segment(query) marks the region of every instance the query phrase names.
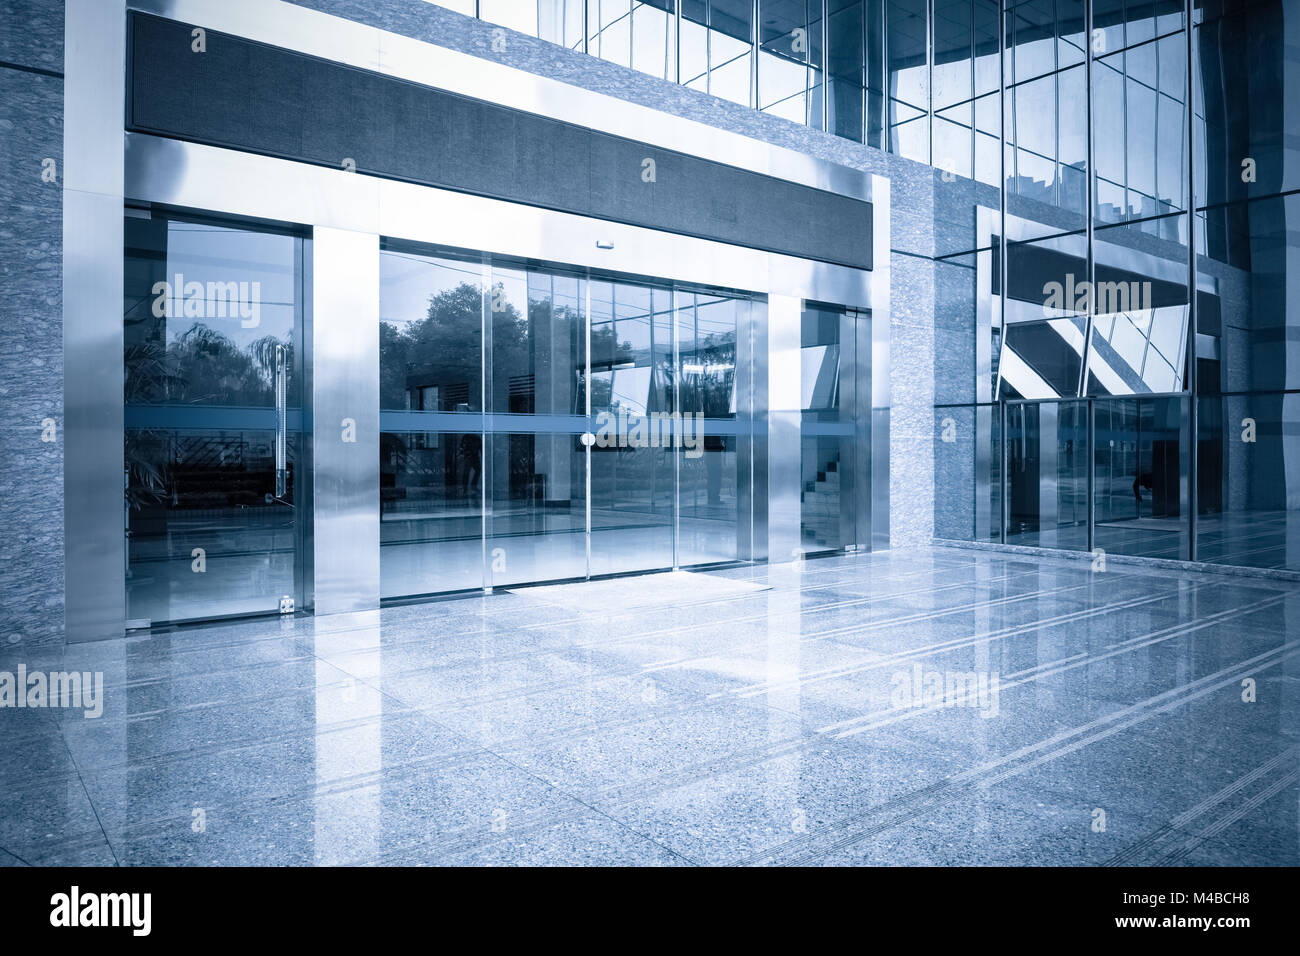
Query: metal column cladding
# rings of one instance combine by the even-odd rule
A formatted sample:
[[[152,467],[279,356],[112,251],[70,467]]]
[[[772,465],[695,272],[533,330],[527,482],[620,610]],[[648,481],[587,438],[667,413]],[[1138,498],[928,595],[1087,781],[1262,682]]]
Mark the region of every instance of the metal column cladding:
[[[125,626],[125,547],[123,505],[123,253],[123,111],[121,86],[125,72],[125,47],[122,29],[125,7],[122,0],[68,0],[66,16],[65,132],[63,166],[64,431],[66,636],[72,642],[121,637]]]
[[[379,245],[378,235],[317,226],[312,239],[311,377],[312,385],[312,479],[314,597],[315,611],[322,614],[378,608],[380,599],[379,552]]]

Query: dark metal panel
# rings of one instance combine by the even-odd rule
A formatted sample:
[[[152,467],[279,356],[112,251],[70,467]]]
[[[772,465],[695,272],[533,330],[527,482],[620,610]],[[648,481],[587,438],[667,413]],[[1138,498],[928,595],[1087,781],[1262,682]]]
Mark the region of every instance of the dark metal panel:
[[[564,122],[209,30],[206,53],[192,52],[188,25],[136,12],[131,18],[132,65],[127,87],[132,130],[419,183],[863,269],[872,268],[872,205],[862,200]]]

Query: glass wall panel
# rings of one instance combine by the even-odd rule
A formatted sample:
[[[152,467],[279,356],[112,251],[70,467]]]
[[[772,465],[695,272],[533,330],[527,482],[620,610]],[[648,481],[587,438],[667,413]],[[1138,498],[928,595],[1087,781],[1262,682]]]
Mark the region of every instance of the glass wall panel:
[[[397,246],[386,246],[380,256],[380,489],[381,597],[388,598],[483,587],[484,422],[483,415],[483,270],[480,262],[422,255]]]
[[[670,82],[676,82],[676,27],[675,0],[632,0],[632,68]]]
[[[1006,58],[1005,67],[1008,83],[1019,83],[1082,63],[1085,59],[1085,0],[1004,0],[1006,32]]]
[[[1088,465],[1087,442],[1087,405],[1083,402],[1010,403],[1006,409],[1007,420],[1008,516],[1006,543],[1071,550],[1087,550],[1087,487]]]
[[[1197,294],[1196,383],[1198,392],[1197,493],[1197,548],[1200,561],[1274,568],[1300,569],[1300,436],[1300,349],[1300,186],[1300,157],[1291,142],[1292,117],[1300,96],[1300,71],[1289,51],[1298,16],[1293,4],[1274,2],[1246,4],[1209,0],[1200,3],[1193,45],[1196,147],[1194,161],[1197,204]]]
[[[1088,389],[1090,396],[1174,392],[1184,389],[1187,350],[1188,282],[1189,271],[1186,244],[1186,215],[1099,229],[1094,234],[1096,285],[1092,293],[1093,329],[1089,344]]]
[[[587,27],[588,31],[587,48],[589,53],[623,66],[631,66],[632,32],[631,0],[587,0]]]
[[[758,109],[801,123],[807,122],[809,105],[808,89],[813,43],[807,0],[761,0],[759,23]],[[820,16],[816,28],[820,30]]]
[[[518,2],[518,0],[478,0],[478,16],[482,19],[531,36],[539,36],[539,5],[535,2]],[[464,12],[474,14],[472,9]]]
[[[889,150],[907,158],[925,163],[930,162],[929,101],[930,96],[926,0],[885,0],[887,32]]]
[[[754,103],[751,71],[754,41],[754,27],[751,3],[732,0],[708,0],[709,24],[708,38],[709,92],[713,95],[750,107]]]
[[[1198,403],[1198,508],[1197,531],[1199,560],[1233,565],[1300,570],[1300,466],[1300,393],[1258,393],[1204,397]]]
[[[679,83],[704,92],[708,92],[708,57],[709,37],[707,0],[680,0]]]
[[[998,359],[999,395],[1004,398],[1045,399],[1077,396],[1082,372],[1088,305],[1085,291],[1087,284],[1086,236],[1070,234],[1007,244],[1009,293],[1003,304],[1005,322],[1003,342]],[[993,287],[996,295],[1000,278],[995,267]]]
[[[155,215],[125,219],[124,400],[125,510],[127,618],[152,624],[277,611],[286,597],[292,610],[299,594],[297,485],[301,424],[301,240],[295,236]]]
[[[868,84],[866,34],[866,0],[829,0],[827,36],[828,130],[840,136],[862,142],[865,134],[865,89]]]
[[[1155,398],[1095,402],[1095,462],[1094,547],[1110,553],[1184,560],[1188,559],[1188,510],[1183,503],[1186,496],[1186,476],[1189,472],[1188,447],[1184,437],[1188,400],[1183,398]]]

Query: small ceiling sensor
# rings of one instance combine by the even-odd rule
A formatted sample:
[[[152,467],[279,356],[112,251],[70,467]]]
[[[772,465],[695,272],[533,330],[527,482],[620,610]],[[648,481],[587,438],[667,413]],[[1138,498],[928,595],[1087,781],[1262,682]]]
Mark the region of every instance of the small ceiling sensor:
[[[605,250],[612,250],[614,247],[614,242],[607,240],[597,240],[596,244],[597,248]]]

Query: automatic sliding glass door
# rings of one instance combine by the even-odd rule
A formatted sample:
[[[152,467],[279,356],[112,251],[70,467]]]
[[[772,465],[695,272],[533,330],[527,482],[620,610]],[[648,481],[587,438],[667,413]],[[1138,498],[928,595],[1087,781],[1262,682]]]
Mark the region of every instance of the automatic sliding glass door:
[[[733,561],[740,557],[743,527],[750,516],[742,513],[741,502],[750,499],[746,492],[751,479],[748,444],[741,441],[741,431],[752,419],[752,398],[741,384],[750,380],[744,367],[752,360],[748,343],[741,338],[752,304],[749,300],[717,293],[678,291],[676,312],[677,400],[688,439],[677,451],[678,477],[677,565],[684,566]]]
[[[669,568],[674,565],[675,440],[682,432],[672,417],[674,380],[672,288],[590,281],[590,414],[594,439],[589,446],[590,476],[590,576]]]
[[[587,451],[581,440],[587,429],[583,388],[586,365],[586,280],[575,276],[493,264],[485,271],[488,342],[485,348],[489,418],[486,423],[487,470],[486,573],[488,587],[587,576]]]
[[[426,256],[391,248],[380,255],[380,486],[381,598],[414,596],[484,587],[483,524],[484,511],[483,320],[482,266],[478,262]]]
[[[740,441],[739,429],[752,419],[750,394],[738,398],[738,367],[753,362],[741,335],[754,305],[746,298],[678,289],[669,284],[607,280],[475,254],[430,254],[404,244],[386,243],[381,268],[381,594],[387,599],[737,560],[749,533],[750,443]]]

